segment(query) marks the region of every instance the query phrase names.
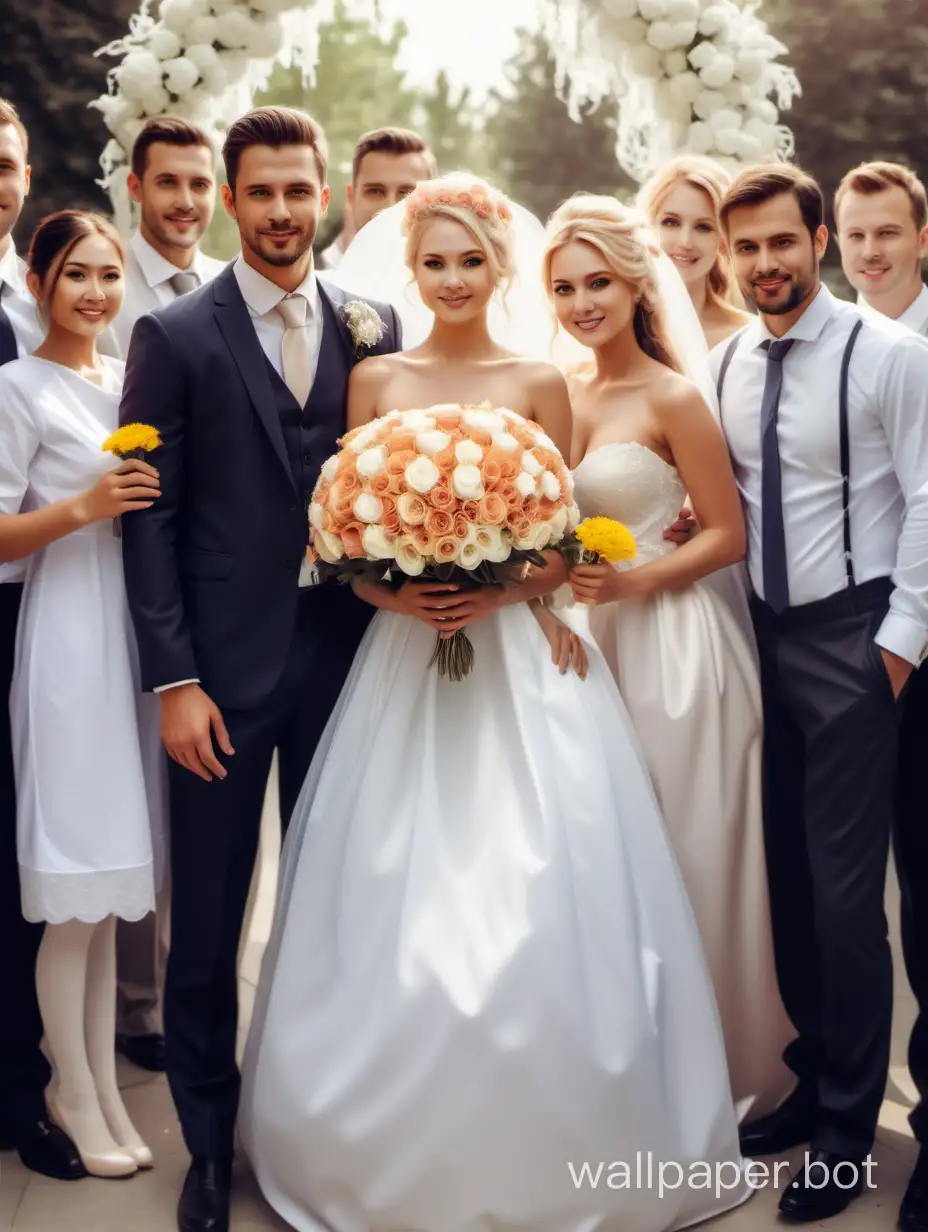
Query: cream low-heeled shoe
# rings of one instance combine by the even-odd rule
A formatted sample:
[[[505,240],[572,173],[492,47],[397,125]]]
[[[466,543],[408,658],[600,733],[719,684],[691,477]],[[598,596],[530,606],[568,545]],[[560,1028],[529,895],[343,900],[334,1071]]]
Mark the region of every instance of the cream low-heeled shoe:
[[[148,1170],[153,1168],[154,1160],[151,1149],[139,1138],[123,1145],[120,1149],[133,1158],[140,1170]]]
[[[125,1148],[99,1153],[92,1153],[85,1151],[58,1103],[56,1097],[49,1097],[48,1102],[49,1111],[54,1122],[69,1135],[74,1142],[86,1171],[91,1175],[104,1179],[122,1179],[134,1175],[139,1169],[139,1164],[134,1156]]]

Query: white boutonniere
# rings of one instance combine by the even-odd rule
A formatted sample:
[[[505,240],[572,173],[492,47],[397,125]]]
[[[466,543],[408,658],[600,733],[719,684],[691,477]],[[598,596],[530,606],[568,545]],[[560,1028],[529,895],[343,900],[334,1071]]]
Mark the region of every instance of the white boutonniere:
[[[347,303],[344,308],[350,334],[357,354],[363,349],[375,346],[381,341],[386,330],[385,324],[375,309],[362,300],[354,300]]]

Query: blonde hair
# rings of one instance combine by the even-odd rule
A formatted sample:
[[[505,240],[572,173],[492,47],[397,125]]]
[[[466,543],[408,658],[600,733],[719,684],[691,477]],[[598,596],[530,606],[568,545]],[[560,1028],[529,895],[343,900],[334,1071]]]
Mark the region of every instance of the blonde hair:
[[[656,172],[643,186],[638,197],[639,207],[657,229],[664,201],[673,187],[682,182],[704,193],[710,201],[713,216],[721,235],[721,205],[732,179],[723,167],[709,158],[695,155],[684,155],[670,161]],[[718,253],[708,276],[708,297],[720,306],[743,308],[744,302],[733,273],[725,246],[720,243]]]
[[[633,322],[635,335],[641,349],[652,358],[678,372],[681,367],[666,333],[658,288],[655,261],[660,252],[656,237],[643,216],[609,196],[579,194],[563,203],[548,220],[546,248],[543,259],[543,280],[549,295],[553,296],[552,263],[556,252],[572,242],[586,243],[600,253],[609,268],[637,292],[637,300]]]
[[[423,230],[428,223],[437,218],[448,218],[461,224],[467,229],[485,254],[495,283],[499,286],[510,283],[516,271],[511,205],[507,198],[481,179],[461,173],[454,173],[435,179],[421,182],[406,199],[403,232],[406,238],[406,265],[413,273]]]

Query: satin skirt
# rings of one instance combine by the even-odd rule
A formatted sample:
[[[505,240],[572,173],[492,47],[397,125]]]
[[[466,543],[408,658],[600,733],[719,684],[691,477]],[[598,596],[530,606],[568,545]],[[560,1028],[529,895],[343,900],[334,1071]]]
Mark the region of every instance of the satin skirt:
[[[782,1005],[775,971],[764,844],[762,802],[762,709],[754,636],[747,636],[739,608],[724,599],[725,586],[735,586],[735,572],[727,570],[724,578],[646,599],[631,599],[593,609],[590,625],[619,685],[643,749],[707,955],[722,1020],[733,1092],[740,1119],[749,1121],[774,1109],[796,1081],[781,1059],[784,1048],[797,1034]]]
[[[453,684],[428,666],[435,635],[415,620],[380,612],[369,629],[298,802],[284,851],[278,903],[245,1057],[240,1127],[260,1185],[270,1204],[299,1232],[668,1232],[737,1206],[747,1196],[719,1019],[699,936],[637,741],[607,666],[592,644],[589,677],[559,676],[535,617],[520,603],[472,627],[475,671]],[[659,1193],[659,1164],[669,1181]]]

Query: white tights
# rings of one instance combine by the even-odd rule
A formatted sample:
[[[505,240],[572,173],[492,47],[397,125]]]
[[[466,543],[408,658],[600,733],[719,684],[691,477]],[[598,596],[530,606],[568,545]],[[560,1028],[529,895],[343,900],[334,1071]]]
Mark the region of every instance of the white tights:
[[[115,1007],[116,1003],[115,916],[111,916],[96,924],[76,920],[46,926],[37,961],[37,993],[55,1076],[54,1106],[83,1156],[101,1156],[124,1152],[128,1147],[148,1152],[127,1113],[117,1084],[115,1052]]]

